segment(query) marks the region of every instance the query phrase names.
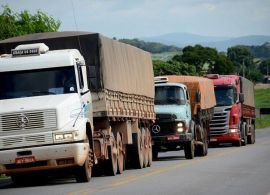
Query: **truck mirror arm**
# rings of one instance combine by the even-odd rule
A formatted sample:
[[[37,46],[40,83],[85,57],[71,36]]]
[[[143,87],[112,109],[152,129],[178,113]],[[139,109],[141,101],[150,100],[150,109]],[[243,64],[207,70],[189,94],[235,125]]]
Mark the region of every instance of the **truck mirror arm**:
[[[76,118],[72,127],[75,127],[75,125],[82,111],[86,105],[87,104],[83,104],[82,108],[81,109]]]

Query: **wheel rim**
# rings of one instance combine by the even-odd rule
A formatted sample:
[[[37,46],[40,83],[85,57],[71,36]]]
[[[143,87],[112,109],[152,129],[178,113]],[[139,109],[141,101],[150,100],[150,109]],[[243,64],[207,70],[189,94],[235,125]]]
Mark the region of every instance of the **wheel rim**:
[[[123,143],[121,137],[119,133],[117,133],[117,137],[118,149],[118,156],[117,160],[118,172],[120,175],[123,171],[124,167],[124,156]]]
[[[153,158],[152,155],[152,144],[151,135],[148,129],[148,166],[150,167],[152,163]]]
[[[138,133],[138,139],[139,155],[140,167],[138,168],[143,168],[144,162],[144,155],[145,157],[144,153],[145,149],[144,151],[144,138],[143,133]]]

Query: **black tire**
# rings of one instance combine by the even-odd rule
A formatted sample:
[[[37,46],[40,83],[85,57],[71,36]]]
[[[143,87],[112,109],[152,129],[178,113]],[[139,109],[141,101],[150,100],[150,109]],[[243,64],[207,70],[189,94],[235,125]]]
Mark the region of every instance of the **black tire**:
[[[248,137],[246,131],[247,133],[246,129],[247,131],[246,123],[245,122],[241,124],[241,134],[242,144],[240,145],[245,146],[246,146],[248,141]]]
[[[88,155],[83,166],[76,167],[75,172],[75,176],[76,180],[78,183],[89,182],[91,178],[92,174],[93,160],[93,152],[91,148],[89,148]]]
[[[248,136],[248,144],[254,144],[255,142],[255,128],[253,124],[251,127],[251,135]]]
[[[130,149],[131,154],[130,155],[132,162],[133,168],[142,169],[144,165],[144,137],[143,139],[142,134],[140,131],[137,133],[133,133],[132,135],[133,143]]]
[[[153,146],[152,149],[152,154],[153,160],[157,160],[158,158],[158,151],[159,151],[157,146]]]
[[[113,135],[112,137],[113,137],[112,145],[108,146],[108,154],[109,158],[105,163],[105,169],[106,175],[111,176],[115,176],[117,173],[117,168],[118,170],[117,163],[117,144],[115,139]]]
[[[184,148],[185,158],[188,159],[193,159],[194,157],[195,149],[194,140],[190,141],[189,141],[184,144]]]
[[[18,186],[22,186],[28,184],[26,183],[28,179],[28,177],[26,181],[25,177],[26,179],[26,175],[20,174],[13,174],[12,176],[11,174],[11,179],[14,184]]]
[[[153,157],[152,156],[152,143],[151,134],[148,128],[146,130],[147,144],[147,151],[148,161],[147,165],[149,168],[152,164]]]
[[[196,145],[195,150],[195,155],[198,156],[203,157],[201,156],[206,156],[208,153],[208,146],[207,137],[205,131],[207,130],[204,130],[204,134],[202,139],[203,144],[200,144]]]

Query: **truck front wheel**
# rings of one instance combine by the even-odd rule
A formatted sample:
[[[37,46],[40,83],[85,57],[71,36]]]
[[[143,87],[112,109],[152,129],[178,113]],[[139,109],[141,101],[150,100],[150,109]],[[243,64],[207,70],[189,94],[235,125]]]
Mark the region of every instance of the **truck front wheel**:
[[[188,159],[193,159],[194,157],[194,153],[195,149],[194,140],[190,141],[189,141],[184,144],[184,148],[185,158]]]
[[[93,152],[91,148],[89,148],[88,155],[83,166],[80,166],[76,168],[75,172],[75,176],[76,180],[78,183],[85,182],[89,182],[91,178],[92,173],[93,159]]]

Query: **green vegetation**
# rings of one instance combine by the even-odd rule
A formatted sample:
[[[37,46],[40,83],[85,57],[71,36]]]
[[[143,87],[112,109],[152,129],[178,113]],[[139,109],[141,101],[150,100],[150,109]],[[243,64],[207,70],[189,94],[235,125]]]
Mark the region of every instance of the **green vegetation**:
[[[170,46],[159,43],[153,42],[147,42],[137,39],[119,39],[119,41],[124,43],[129,44],[144,50],[152,53],[156,53],[171,52],[177,52],[181,51],[181,49],[175,46]]]
[[[270,108],[270,100],[269,102],[270,96],[270,90],[269,88],[267,89],[256,89],[255,92],[255,104],[256,108]],[[256,121],[256,128],[258,129],[268,127],[270,126],[270,115],[264,115],[260,117],[262,118],[257,118]]]
[[[265,128],[270,126],[270,115],[265,115],[260,118],[257,118],[256,121],[256,129],[258,129]]]
[[[270,43],[267,42],[259,46],[244,46],[246,47],[250,50],[253,55],[258,58],[269,58],[270,54]]]
[[[267,89],[256,89],[255,92],[255,104],[256,108],[270,108],[270,90],[269,88]]]
[[[169,61],[170,60],[176,55],[182,53],[180,52],[164,52],[160,53],[153,53],[152,55],[152,59],[155,60]]]
[[[30,11],[23,11],[19,13],[15,12],[12,10],[6,5],[2,7],[2,12],[0,12],[0,40],[6,39],[8,38],[27,34],[43,32],[54,32],[58,30],[60,26],[61,22],[51,17],[46,15],[47,14],[39,10],[36,14],[33,15],[28,12]]]

